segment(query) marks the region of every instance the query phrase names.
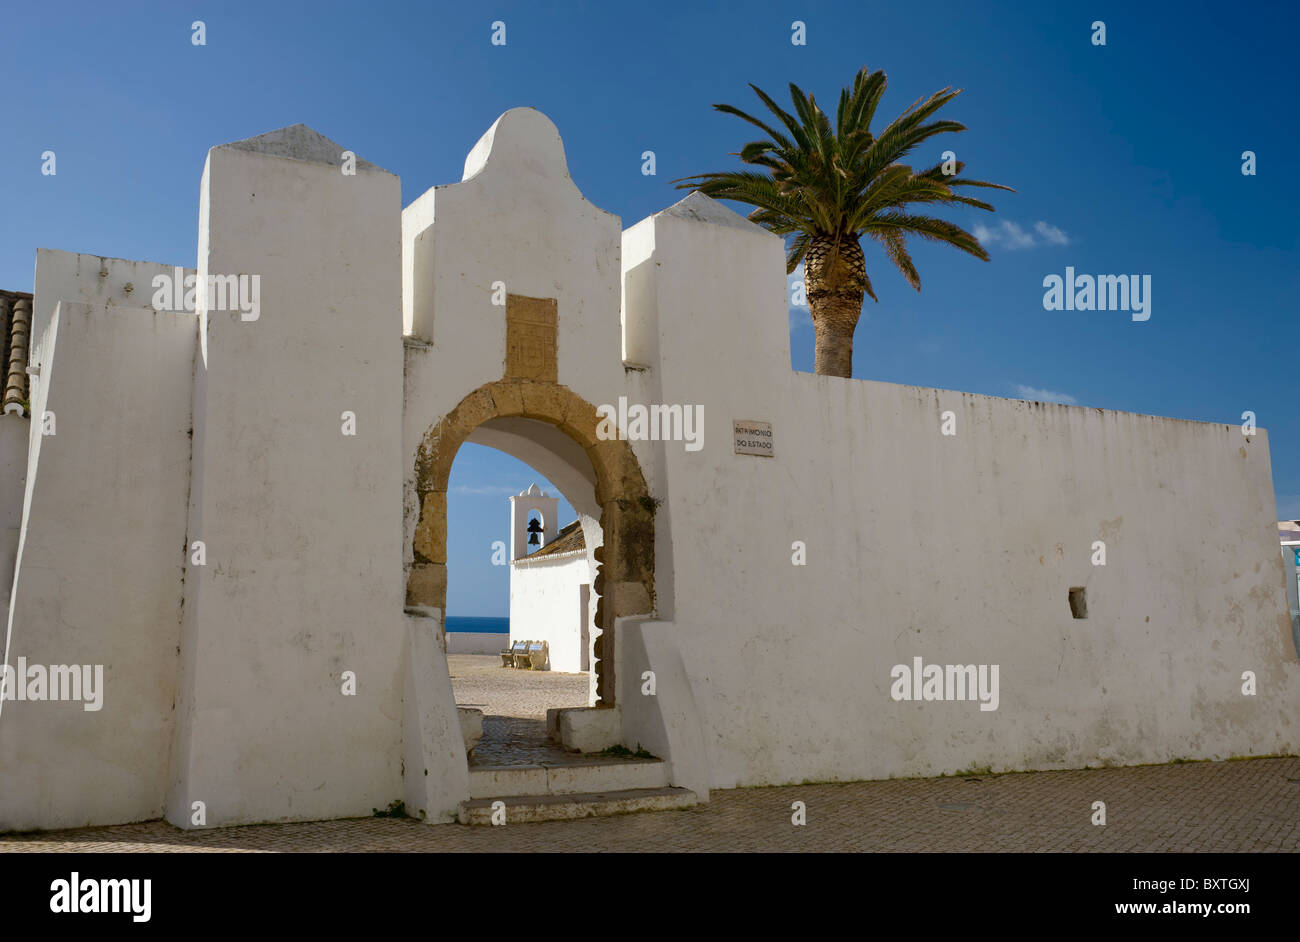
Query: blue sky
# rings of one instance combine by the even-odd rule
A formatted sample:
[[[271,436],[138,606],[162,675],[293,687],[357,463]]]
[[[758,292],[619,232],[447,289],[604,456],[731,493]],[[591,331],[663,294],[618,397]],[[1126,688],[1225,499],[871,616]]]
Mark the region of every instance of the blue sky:
[[[208,147],[301,121],[402,177],[404,205],[433,185],[458,180],[467,150],[502,111],[521,104],[540,108],[560,127],[574,179],[589,199],[631,224],[681,198],[672,179],[729,166],[749,127],[708,107],[716,101],[757,108],[748,81],[784,101],[791,80],[829,104],[861,65],[885,69],[891,81],[879,114],[887,120],[919,97],[949,85],[966,90],[943,114],[967,124],[967,133],[940,137],[915,162],[935,162],[944,148],[956,151],[972,175],[1016,188],[993,199],[998,213],[953,212],[955,222],[988,227],[989,264],[938,246],[913,246],[924,289],[918,295],[869,247],[868,264],[881,303],[868,302],[855,344],[854,376],[1227,423],[1250,409],[1269,432],[1280,517],[1300,517],[1300,427],[1284,381],[1300,336],[1295,195],[1273,187],[1297,152],[1291,44],[1300,18],[1293,4],[935,2],[921,19],[914,4],[753,2],[712,4],[496,3],[490,6],[434,3],[64,3],[5,10],[4,148],[0,148],[0,288],[30,291],[36,247],[193,265],[199,179]],[[452,472],[450,614],[499,616],[507,611],[506,570],[490,564],[490,541],[506,538],[508,495],[541,478],[525,466],[488,449],[466,447]],[[1136,324],[1123,312],[1044,311],[1042,279],[1068,266],[1082,272],[1151,275],[1152,319]],[[812,333],[805,311],[791,310],[792,365],[812,369]],[[806,22],[807,46],[791,45],[791,21]],[[1258,175],[1241,175],[1242,151],[1257,153]],[[658,175],[641,175],[641,153],[655,150]],[[506,46],[489,43],[493,19],[506,22]],[[57,154],[57,176],[41,176],[41,153]],[[192,46],[190,23],[206,23],[207,46]],[[1095,19],[1106,22],[1106,46],[1090,42]]]

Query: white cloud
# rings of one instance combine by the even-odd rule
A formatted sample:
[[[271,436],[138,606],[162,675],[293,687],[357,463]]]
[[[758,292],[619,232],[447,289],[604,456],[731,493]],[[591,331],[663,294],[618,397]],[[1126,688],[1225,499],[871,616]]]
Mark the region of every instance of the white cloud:
[[[1042,243],[1053,245],[1069,245],[1069,237],[1062,229],[1040,220],[1034,224],[1033,232],[1028,231],[1018,224],[1009,220],[1002,220],[997,228],[990,228],[982,224],[977,224],[972,231],[973,235],[987,247],[998,246],[1010,251],[1032,248]]]
[[[1069,245],[1069,239],[1067,235],[1064,231],[1057,227],[1040,220],[1036,222],[1034,227],[1036,232],[1047,242],[1054,245]]]
[[[1040,389],[1017,383],[1016,388],[1018,398],[1035,401],[1048,402],[1069,405],[1076,405],[1077,401],[1075,397],[1067,394],[1044,389]]]
[[[974,234],[981,242],[987,245],[1000,245],[1010,250],[1022,249],[1032,247],[1035,243],[1033,235],[1025,231],[1017,224],[1008,220],[1003,220],[997,229],[990,229],[982,224],[975,227]]]

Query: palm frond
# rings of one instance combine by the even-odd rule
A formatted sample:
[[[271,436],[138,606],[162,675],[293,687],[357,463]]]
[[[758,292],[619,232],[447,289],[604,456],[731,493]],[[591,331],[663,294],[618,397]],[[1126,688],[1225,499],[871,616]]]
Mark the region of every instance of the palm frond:
[[[945,243],[983,260],[988,261],[988,253],[975,237],[954,223],[928,216],[910,214],[898,211],[888,211],[878,215],[863,228],[868,235],[878,231],[893,230],[918,236],[927,240]]]
[[[921,283],[919,274],[906,247],[905,238],[899,230],[892,229],[874,231],[872,235],[881,243],[890,259],[903,275],[909,284],[917,291],[921,291]]]
[[[877,242],[910,285],[919,290],[921,281],[907,248],[907,236],[945,243],[986,261],[989,256],[974,236],[954,223],[908,210],[921,205],[959,206],[994,212],[992,204],[961,193],[959,188],[974,187],[1015,191],[1005,185],[961,177],[966,165],[956,161],[955,172],[945,175],[943,162],[916,171],[906,163],[909,154],[938,135],[965,131],[964,124],[935,115],[962,92],[950,87],[917,99],[876,134],[871,127],[888,84],[884,71],[862,68],[839,94],[832,120],[812,95],[790,82],[790,111],[779,105],[757,85],[749,85],[775,121],[761,119],[732,105],[714,104],[716,110],[738,117],[764,132],[767,139],[745,143],[736,155],[750,169],[697,175],[673,181],[679,188],[693,188],[713,198],[739,202],[754,207],[747,218],[777,234],[788,237],[787,268],[792,272],[806,256],[812,238],[857,239],[866,236]],[[868,278],[866,294],[876,298]]]

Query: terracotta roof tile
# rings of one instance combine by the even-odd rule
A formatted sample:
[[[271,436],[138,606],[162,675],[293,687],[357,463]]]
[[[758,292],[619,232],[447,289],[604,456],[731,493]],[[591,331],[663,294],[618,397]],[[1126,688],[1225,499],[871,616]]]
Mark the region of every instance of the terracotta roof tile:
[[[0,291],[0,373],[3,380],[3,410],[5,414],[14,413],[25,415],[30,411],[27,402],[29,392],[28,377],[26,372],[30,342],[31,318],[33,296],[29,293]]]
[[[576,520],[560,530],[554,539],[533,553],[522,558],[528,560],[585,550],[585,539],[580,520]]]

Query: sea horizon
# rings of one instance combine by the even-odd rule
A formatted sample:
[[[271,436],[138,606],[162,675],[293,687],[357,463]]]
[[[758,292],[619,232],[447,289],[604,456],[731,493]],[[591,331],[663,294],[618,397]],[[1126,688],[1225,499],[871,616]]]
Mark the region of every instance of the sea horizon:
[[[470,616],[448,615],[446,619],[446,632],[509,634],[509,618],[492,616]]]

